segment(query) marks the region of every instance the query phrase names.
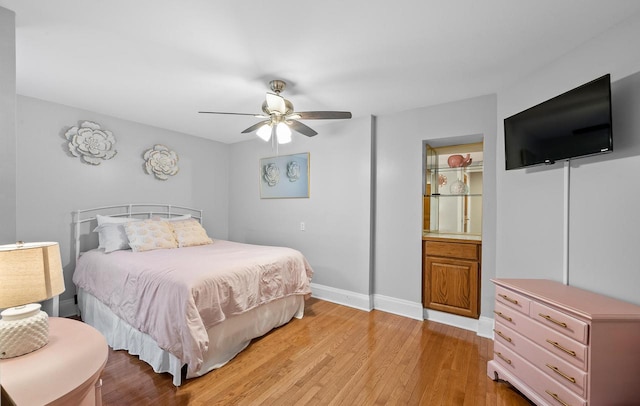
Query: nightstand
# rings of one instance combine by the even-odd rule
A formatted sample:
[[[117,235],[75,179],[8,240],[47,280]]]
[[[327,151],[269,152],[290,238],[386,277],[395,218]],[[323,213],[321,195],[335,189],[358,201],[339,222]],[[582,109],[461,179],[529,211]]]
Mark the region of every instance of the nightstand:
[[[16,405],[101,405],[101,383],[100,376],[108,357],[108,348],[105,338],[94,328],[80,321],[55,317],[49,317],[49,342],[43,347],[35,351],[18,357],[0,360],[1,387]]]

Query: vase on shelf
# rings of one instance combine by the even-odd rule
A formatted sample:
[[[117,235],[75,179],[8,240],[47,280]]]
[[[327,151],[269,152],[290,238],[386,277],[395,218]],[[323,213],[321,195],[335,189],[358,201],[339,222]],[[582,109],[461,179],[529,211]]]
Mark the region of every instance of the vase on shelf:
[[[464,182],[459,179],[458,179],[450,185],[450,193],[453,194],[464,194],[468,193],[468,187]]]

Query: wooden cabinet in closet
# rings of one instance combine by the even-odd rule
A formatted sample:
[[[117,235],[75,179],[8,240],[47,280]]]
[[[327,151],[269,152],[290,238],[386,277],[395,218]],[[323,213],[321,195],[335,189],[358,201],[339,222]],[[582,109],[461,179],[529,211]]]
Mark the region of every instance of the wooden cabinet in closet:
[[[479,301],[481,262],[481,240],[463,239],[460,235],[460,238],[445,238],[423,237],[423,306],[426,308],[478,319],[480,310]]]

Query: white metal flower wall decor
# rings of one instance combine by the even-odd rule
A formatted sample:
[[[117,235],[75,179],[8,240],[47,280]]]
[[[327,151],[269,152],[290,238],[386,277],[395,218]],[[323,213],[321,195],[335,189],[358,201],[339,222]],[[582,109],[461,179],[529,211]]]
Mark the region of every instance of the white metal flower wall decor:
[[[177,174],[179,170],[178,163],[179,158],[176,152],[161,144],[157,144],[144,153],[143,157],[145,161],[145,171],[149,174],[153,174],[157,179],[166,180],[171,176]]]
[[[277,185],[279,181],[280,175],[280,171],[276,163],[270,163],[264,166],[264,171],[263,176],[268,186],[273,187]]]
[[[70,153],[74,156],[80,158],[82,162],[93,165],[98,165],[104,160],[108,160],[114,157],[118,153],[114,148],[116,140],[111,131],[101,129],[100,124],[89,121],[84,121],[78,126],[74,126],[68,129],[65,133],[65,137],[68,141],[68,148]]]
[[[300,166],[297,161],[292,161],[287,164],[287,176],[290,182],[296,182],[300,177]]]

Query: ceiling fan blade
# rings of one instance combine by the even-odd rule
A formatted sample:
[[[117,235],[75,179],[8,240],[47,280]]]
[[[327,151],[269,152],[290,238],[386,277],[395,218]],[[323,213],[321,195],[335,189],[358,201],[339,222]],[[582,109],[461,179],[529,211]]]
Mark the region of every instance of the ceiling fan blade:
[[[284,98],[276,94],[270,93],[266,93],[266,101],[268,108],[271,113],[278,113],[282,115],[286,114],[287,108]]]
[[[314,135],[319,134],[314,130],[306,125],[298,121],[294,120],[287,120],[287,123],[291,129],[309,137],[316,136]]]
[[[235,115],[250,116],[261,118],[266,118],[268,117],[262,114],[246,113],[241,113],[221,112],[201,111],[197,113],[212,114]]]
[[[266,121],[262,121],[255,124],[242,131],[241,133],[249,133],[254,131],[258,129],[264,125],[270,123],[270,120],[264,120]]]
[[[309,111],[307,112],[296,112],[295,114],[299,115],[299,119],[305,120],[306,119],[348,119],[352,118],[351,112],[329,111]]]

